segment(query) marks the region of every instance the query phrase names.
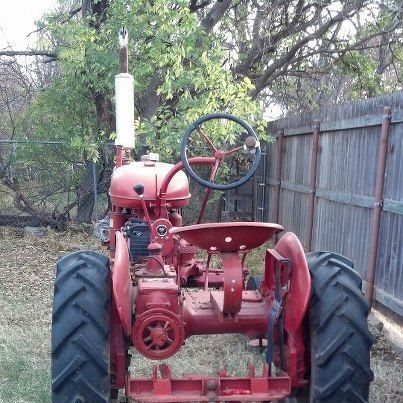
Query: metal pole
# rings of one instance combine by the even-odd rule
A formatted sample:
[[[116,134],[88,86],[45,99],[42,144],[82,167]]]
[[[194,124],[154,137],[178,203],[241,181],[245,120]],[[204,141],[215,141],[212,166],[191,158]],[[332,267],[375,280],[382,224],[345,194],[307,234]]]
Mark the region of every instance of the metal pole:
[[[305,246],[306,252],[310,252],[311,248],[313,232],[314,209],[315,201],[316,188],[317,174],[317,162],[318,152],[319,136],[320,124],[319,120],[314,120],[313,124],[312,139],[311,161],[310,172],[310,185],[308,205],[307,216],[307,226],[306,239]]]
[[[252,221],[256,221],[257,213],[257,174],[255,173],[252,178]]]
[[[93,160],[92,166],[93,178],[93,183],[94,201],[95,221],[96,222],[100,221],[99,220],[98,211],[98,198],[97,181],[96,164]]]
[[[263,172],[261,176],[261,181],[259,184],[261,190],[260,205],[257,210],[260,210],[260,221],[263,222],[265,221],[266,198],[266,189],[267,159],[267,145],[263,148],[262,155],[263,159],[264,157],[263,164]]]
[[[374,283],[376,268],[379,233],[381,213],[383,205],[383,193],[385,173],[388,148],[388,141],[391,118],[391,107],[386,106],[383,111],[383,115],[380,140],[379,144],[376,175],[375,190],[375,203],[373,208],[370,235],[370,241],[368,261],[368,268],[366,274],[366,291],[365,296],[369,305],[372,306],[374,290]]]
[[[277,144],[277,161],[276,166],[275,189],[275,207],[274,209],[275,223],[279,223],[280,209],[280,202],[281,180],[281,176],[283,157],[283,150],[284,128],[278,133]],[[277,240],[277,235],[275,235],[275,240]]]

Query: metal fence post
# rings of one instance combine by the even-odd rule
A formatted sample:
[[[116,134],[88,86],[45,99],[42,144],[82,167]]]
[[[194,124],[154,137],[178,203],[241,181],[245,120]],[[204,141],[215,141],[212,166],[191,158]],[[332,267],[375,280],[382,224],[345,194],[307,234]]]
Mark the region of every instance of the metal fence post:
[[[314,120],[313,122],[311,158],[310,175],[309,195],[307,215],[307,222],[306,239],[305,246],[306,252],[310,252],[311,248],[313,232],[314,209],[315,203],[316,188],[317,176],[317,166],[318,148],[319,140],[320,120]]]
[[[277,156],[276,170],[275,185],[275,206],[274,211],[275,219],[275,223],[279,223],[280,213],[280,201],[281,183],[281,179],[283,156],[284,129],[281,129],[278,134],[277,143]],[[277,240],[277,235],[275,235],[275,240]]]
[[[260,211],[260,221],[263,222],[265,221],[266,201],[266,189],[267,161],[267,146],[266,144],[263,150],[262,149],[263,165],[262,173],[260,176],[259,188],[260,192],[260,199],[258,194],[258,196],[257,196],[260,200],[260,206],[256,207],[258,208],[256,209]]]
[[[388,148],[388,141],[391,118],[391,107],[385,106],[383,112],[380,141],[379,143],[377,163],[375,189],[375,203],[373,208],[370,235],[370,241],[367,270],[366,275],[366,299],[370,306],[372,306],[374,290],[374,283],[376,268],[379,233],[381,213],[383,205],[383,193],[385,173]]]
[[[93,160],[92,164],[93,182],[94,202],[95,222],[97,222],[99,221],[98,210],[98,197],[97,178],[96,164]]]

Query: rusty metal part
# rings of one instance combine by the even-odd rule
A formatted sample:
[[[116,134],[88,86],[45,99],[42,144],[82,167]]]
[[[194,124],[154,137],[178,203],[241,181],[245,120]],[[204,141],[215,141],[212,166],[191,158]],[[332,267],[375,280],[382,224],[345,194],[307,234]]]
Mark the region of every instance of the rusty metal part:
[[[209,253],[207,258],[205,272],[205,278],[204,287],[204,291],[208,291],[209,281],[209,274],[210,264],[212,255],[213,254]]]
[[[115,154],[114,161],[116,168],[118,168],[122,166],[123,162],[124,148],[121,146],[116,146],[116,150]]]
[[[305,247],[305,251],[307,252],[311,251],[311,247],[313,232],[314,209],[316,189],[317,167],[317,163],[319,143],[319,136],[320,124],[319,120],[314,120],[313,124],[312,141],[311,159],[310,174],[310,185],[308,205],[307,216],[306,238]]]
[[[128,34],[127,29],[123,27],[119,32],[119,41],[120,45],[119,54],[119,72],[122,73],[128,73],[128,46],[127,48],[128,42]]]
[[[375,273],[376,269],[380,222],[383,203],[383,196],[385,173],[388,148],[388,141],[391,118],[391,107],[386,106],[383,111],[384,115],[383,116],[377,163],[375,190],[375,203],[373,208],[370,235],[370,240],[368,262],[366,274],[366,284],[367,282],[365,297],[371,307],[373,300]]]

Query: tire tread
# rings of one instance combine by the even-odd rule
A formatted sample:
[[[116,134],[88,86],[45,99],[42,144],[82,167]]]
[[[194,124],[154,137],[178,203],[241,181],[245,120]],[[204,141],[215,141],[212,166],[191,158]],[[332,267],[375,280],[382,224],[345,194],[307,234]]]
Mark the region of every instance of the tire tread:
[[[307,258],[312,280],[312,296],[310,312],[311,334],[311,348],[313,348],[312,365],[313,380],[311,386],[311,401],[319,403],[330,402],[368,402],[369,382],[373,379],[373,374],[370,368],[370,349],[372,345],[373,338],[367,327],[367,316],[369,308],[361,291],[361,277],[354,271],[352,262],[348,259],[335,253],[327,252],[308,253]]]
[[[109,261],[107,257],[92,251],[81,251],[62,257],[57,264],[57,272],[54,290],[54,301],[52,319],[52,399],[53,403],[76,402],[108,402],[110,389],[109,323],[110,279]]]

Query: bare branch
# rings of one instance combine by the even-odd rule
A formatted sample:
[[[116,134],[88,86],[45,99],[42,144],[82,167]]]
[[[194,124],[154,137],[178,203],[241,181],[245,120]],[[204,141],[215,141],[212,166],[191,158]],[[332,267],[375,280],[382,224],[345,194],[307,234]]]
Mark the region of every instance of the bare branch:
[[[32,50],[21,51],[5,50],[0,50],[0,56],[14,57],[17,56],[28,56],[33,57],[38,56],[50,58],[54,60],[58,60],[58,55],[54,53],[46,52],[48,51]]]
[[[251,95],[255,99],[259,94],[267,85],[276,71],[289,64],[304,45],[308,44],[311,41],[322,37],[330,28],[348,17],[356,8],[356,4],[346,3],[341,11],[336,14],[333,18],[329,18],[327,22],[317,28],[317,30],[295,42],[293,46],[283,55],[276,60],[269,66],[267,67],[265,71],[257,81],[255,88]]]
[[[66,17],[59,22],[63,24],[69,21],[78,13],[82,10],[82,6],[81,6],[67,12],[67,13],[67,17]],[[47,28],[47,25],[44,25],[40,27],[33,31],[32,31],[26,35],[28,37],[33,34],[36,33],[40,32]],[[66,15],[66,14],[62,14],[65,15]]]

